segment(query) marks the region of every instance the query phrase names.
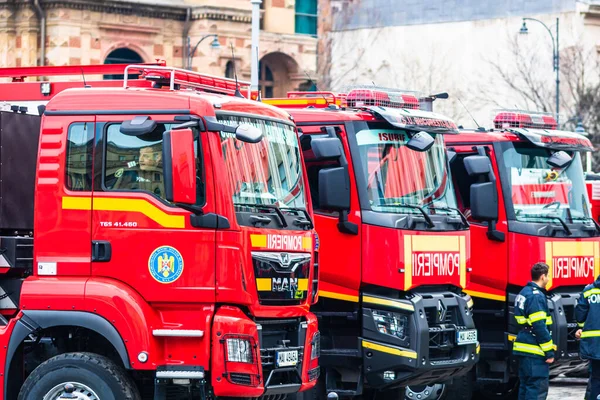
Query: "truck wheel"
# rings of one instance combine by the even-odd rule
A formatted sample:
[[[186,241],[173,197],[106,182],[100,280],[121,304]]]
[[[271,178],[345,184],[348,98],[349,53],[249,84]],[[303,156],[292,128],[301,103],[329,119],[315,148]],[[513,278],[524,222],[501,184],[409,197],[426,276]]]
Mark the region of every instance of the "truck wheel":
[[[419,385],[406,387],[405,400],[438,400],[444,398],[447,389],[446,386],[448,385],[441,383],[435,383],[437,384],[423,385]]]
[[[70,384],[74,387],[73,393],[78,400],[140,400],[140,395],[135,385],[124,369],[105,357],[91,353],[66,353],[54,357],[39,365],[28,377],[22,387],[18,396],[18,400],[58,400],[65,392],[65,385]]]

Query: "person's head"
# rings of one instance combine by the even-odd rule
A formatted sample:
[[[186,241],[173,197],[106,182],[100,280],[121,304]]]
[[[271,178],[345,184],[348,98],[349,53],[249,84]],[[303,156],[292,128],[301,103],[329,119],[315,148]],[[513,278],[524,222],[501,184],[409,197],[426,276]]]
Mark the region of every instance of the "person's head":
[[[140,148],[139,164],[140,170],[154,170],[158,167],[162,157],[162,152],[160,148],[156,146],[151,146]]]
[[[541,287],[545,288],[550,280],[548,276],[549,272],[549,267],[546,263],[542,262],[538,262],[532,266],[531,271],[531,277],[532,281],[539,285]]]

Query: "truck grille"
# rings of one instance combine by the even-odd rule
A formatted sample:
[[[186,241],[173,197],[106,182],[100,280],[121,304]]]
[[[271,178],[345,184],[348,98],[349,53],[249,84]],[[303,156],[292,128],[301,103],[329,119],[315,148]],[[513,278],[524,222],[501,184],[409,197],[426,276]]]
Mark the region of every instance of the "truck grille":
[[[576,321],[575,314],[575,306],[570,304],[563,304],[563,308],[565,316],[567,323],[567,354],[575,356],[579,354],[579,342],[574,335],[579,328]]]
[[[304,346],[306,335],[306,329],[303,322],[299,319],[286,319],[284,320],[257,320],[256,322],[262,326],[259,332],[260,350],[261,361],[265,385],[270,386],[284,384],[302,383],[301,378],[302,365],[304,357]],[[296,366],[278,368],[276,357],[278,351],[293,351],[298,350],[298,361]]]
[[[266,305],[294,305],[301,304],[306,300],[309,283],[311,255],[307,253],[263,252],[252,252],[252,257],[258,293],[259,303]]]
[[[462,328],[462,319],[459,310],[457,306],[450,306],[441,311],[438,307],[426,307],[425,312],[429,327],[429,358],[432,363],[449,362],[453,363],[456,359],[461,359],[462,351],[456,344],[456,336],[457,328]]]

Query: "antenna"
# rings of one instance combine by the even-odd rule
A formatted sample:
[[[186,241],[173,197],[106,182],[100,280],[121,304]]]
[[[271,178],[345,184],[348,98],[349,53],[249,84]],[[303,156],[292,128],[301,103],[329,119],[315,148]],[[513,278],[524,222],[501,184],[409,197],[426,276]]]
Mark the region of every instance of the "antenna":
[[[236,86],[236,88],[234,96],[244,98],[239,89],[239,85],[238,81],[236,63],[235,59],[234,48],[232,43],[230,43],[231,50],[232,54],[232,59],[234,70],[234,75]]]
[[[88,86],[86,82],[84,71],[82,67],[80,67],[81,72],[83,80],[84,86],[84,88],[89,88],[92,86]]]
[[[481,127],[477,122],[473,116],[468,109],[460,99],[460,98],[457,97],[457,98],[460,103],[465,109],[469,115],[475,123],[476,124],[478,129],[481,130]]]
[[[304,72],[308,79],[311,84],[315,86],[315,90],[318,92],[319,91],[317,85],[312,79],[311,77],[305,69]],[[327,105],[327,99],[323,93],[321,93],[321,96],[325,101]]]

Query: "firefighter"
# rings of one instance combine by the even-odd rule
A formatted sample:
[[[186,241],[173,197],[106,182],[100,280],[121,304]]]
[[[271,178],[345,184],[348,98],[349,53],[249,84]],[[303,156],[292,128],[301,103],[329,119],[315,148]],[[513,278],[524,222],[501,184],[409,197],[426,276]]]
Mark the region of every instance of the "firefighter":
[[[586,286],[583,291],[578,300],[575,312],[577,322],[580,328],[576,333],[576,337],[581,339],[580,348],[581,358],[590,360],[591,373],[590,371],[589,394],[585,397],[588,399],[597,399],[600,394],[600,275],[594,283]]]
[[[520,381],[519,400],[535,400],[546,399],[548,393],[549,379],[549,365],[554,362],[554,353],[555,347],[549,330],[553,319],[548,315],[547,298],[545,288],[549,280],[548,276],[549,270],[548,265],[542,262],[537,262],[531,269],[531,281],[523,288],[515,300],[515,317],[521,329],[514,343],[513,354],[519,358],[519,377]]]

